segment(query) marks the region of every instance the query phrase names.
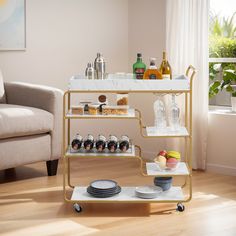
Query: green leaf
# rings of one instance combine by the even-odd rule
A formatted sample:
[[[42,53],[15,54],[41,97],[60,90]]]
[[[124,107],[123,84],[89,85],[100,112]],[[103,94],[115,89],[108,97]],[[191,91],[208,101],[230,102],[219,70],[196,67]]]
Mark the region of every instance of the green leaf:
[[[234,91],[231,85],[227,85],[229,86],[226,86],[226,91],[232,93]]]

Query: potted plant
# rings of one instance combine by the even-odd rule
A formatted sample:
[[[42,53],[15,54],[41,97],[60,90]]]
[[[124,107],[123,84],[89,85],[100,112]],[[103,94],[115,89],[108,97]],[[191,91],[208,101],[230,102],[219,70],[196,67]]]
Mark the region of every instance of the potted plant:
[[[221,64],[216,64],[211,68],[210,69],[210,76],[214,77],[214,79],[209,88],[209,97],[211,98],[218,94],[219,92],[224,90],[230,93],[231,95],[231,99],[232,111],[236,112],[236,68],[230,67],[232,68],[227,67],[223,68],[222,69]],[[223,78],[221,80],[216,78],[221,78],[219,77]],[[220,76],[216,76],[220,74],[222,75]]]

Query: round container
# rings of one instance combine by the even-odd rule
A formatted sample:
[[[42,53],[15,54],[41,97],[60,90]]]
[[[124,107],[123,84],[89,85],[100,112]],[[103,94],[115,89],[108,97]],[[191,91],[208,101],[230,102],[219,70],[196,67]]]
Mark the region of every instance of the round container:
[[[170,177],[155,177],[154,180],[154,184],[157,186],[161,187],[163,191],[166,191],[170,189],[172,185],[172,179],[174,178]]]

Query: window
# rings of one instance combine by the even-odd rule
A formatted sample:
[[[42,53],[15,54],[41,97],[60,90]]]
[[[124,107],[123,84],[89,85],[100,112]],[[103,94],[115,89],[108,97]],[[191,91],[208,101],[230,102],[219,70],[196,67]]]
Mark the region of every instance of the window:
[[[210,7],[209,30],[209,74],[210,80],[209,93],[209,101],[210,105],[217,105],[230,106],[231,104],[230,99],[231,95],[236,96],[236,0],[210,0]]]

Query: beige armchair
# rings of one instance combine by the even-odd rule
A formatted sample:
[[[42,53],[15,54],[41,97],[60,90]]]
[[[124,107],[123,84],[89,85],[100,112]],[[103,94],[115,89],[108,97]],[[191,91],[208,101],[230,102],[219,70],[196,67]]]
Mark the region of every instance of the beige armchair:
[[[45,86],[34,85],[32,84],[15,82],[3,83],[2,75],[0,71],[0,170],[3,169],[13,168],[18,166],[41,161],[46,161],[48,174],[49,176],[56,175],[57,171],[58,160],[61,156],[62,138],[62,103],[63,93],[61,90]]]

